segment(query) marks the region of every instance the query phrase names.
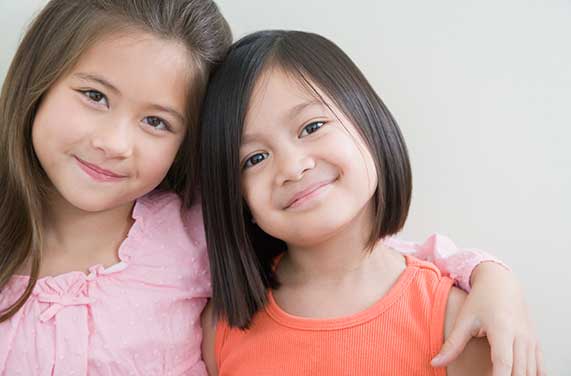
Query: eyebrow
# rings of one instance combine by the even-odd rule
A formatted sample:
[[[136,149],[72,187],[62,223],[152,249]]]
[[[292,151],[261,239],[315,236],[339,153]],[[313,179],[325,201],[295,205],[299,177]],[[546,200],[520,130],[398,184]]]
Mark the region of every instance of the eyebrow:
[[[298,104],[292,107],[287,113],[287,117],[293,117],[297,116],[304,110],[309,107],[318,106],[322,108],[326,107],[323,102],[317,99],[313,99]],[[241,144],[244,145],[255,141],[258,139],[258,135],[255,133],[251,134],[244,134],[241,139]]]
[[[289,111],[289,115],[292,116],[296,116],[308,107],[317,106],[321,107],[325,107],[325,105],[320,100],[316,99],[311,99],[313,100],[306,101],[299,104],[295,106]]]
[[[258,138],[256,134],[243,134],[241,138],[241,143],[240,147],[255,141]]]
[[[121,94],[120,90],[104,78],[98,75],[89,73],[77,73],[73,75],[80,79],[88,81],[93,81],[98,83],[112,91],[117,94]],[[153,109],[158,111],[165,112],[175,117],[184,124],[186,121],[185,117],[177,111],[169,107],[157,104],[152,104],[148,106]]]
[[[75,73],[74,76],[80,79],[88,81],[93,81],[98,83],[109,89],[117,94],[120,94],[120,92],[118,88],[117,88],[112,84],[104,78],[98,75],[89,73]]]
[[[169,107],[164,106],[157,104],[151,104],[149,107],[158,111],[165,112],[177,118],[180,122],[184,124],[186,122],[186,118],[181,114],[177,111]]]

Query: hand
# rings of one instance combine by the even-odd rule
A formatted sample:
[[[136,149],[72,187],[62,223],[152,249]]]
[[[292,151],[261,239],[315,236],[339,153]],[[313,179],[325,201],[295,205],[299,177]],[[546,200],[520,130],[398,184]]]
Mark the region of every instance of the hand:
[[[472,275],[472,290],[468,295],[451,332],[442,347],[441,351],[432,361],[432,365],[436,367],[444,367],[451,363],[463,350],[468,341],[473,337],[482,337],[486,336],[490,345],[494,376],[522,375],[527,376],[546,375],[543,364],[542,353],[530,319],[521,288],[513,273],[502,266],[492,262],[485,262],[476,267]]]

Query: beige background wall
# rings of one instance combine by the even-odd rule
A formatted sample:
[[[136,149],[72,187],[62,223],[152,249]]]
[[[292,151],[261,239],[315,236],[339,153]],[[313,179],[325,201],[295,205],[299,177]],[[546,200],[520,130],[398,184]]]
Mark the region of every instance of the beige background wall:
[[[482,0],[478,1],[348,0],[218,0],[237,37],[262,28],[296,28],[321,33],[337,42],[361,67],[399,121],[408,142],[413,165],[415,186],[411,215],[402,237],[421,240],[433,231],[447,234],[460,245],[478,247],[490,250],[511,265],[523,282],[542,341],[551,375],[571,375],[571,351],[568,346],[571,334],[571,271],[571,86],[571,2],[567,0]],[[4,76],[24,26],[44,0],[0,0],[0,82]]]

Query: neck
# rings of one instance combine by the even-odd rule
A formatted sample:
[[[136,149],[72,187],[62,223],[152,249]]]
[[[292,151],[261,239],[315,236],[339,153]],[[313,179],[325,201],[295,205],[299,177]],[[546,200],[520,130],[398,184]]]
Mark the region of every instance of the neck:
[[[288,251],[281,262],[278,271],[280,282],[285,278],[291,281],[295,279],[298,283],[302,280],[326,280],[337,281],[363,271],[363,267],[367,265],[382,252],[377,252],[381,246],[379,242],[373,249],[367,249],[369,239],[372,228],[372,219],[373,215],[371,207],[367,207],[350,223],[330,236],[314,244],[304,245],[288,244]],[[279,273],[281,268],[284,273]]]
[[[321,318],[343,317],[362,311],[381,299],[396,282],[406,266],[404,258],[397,252],[384,246],[381,241],[377,242],[372,249],[367,249],[373,221],[372,212],[363,212],[352,223],[321,242],[307,246],[303,246],[288,244],[288,249],[279,264],[276,272],[281,288],[272,291],[278,305],[288,313],[302,317]]]
[[[50,199],[50,204],[45,213],[45,228],[44,249],[43,253],[47,256],[43,260],[48,260],[52,256],[56,256],[85,261],[86,265],[96,264],[98,260],[118,260],[117,251],[133,223],[131,215],[133,202],[112,209],[96,212],[90,212],[82,210],[72,205],[61,196],[57,196]]]

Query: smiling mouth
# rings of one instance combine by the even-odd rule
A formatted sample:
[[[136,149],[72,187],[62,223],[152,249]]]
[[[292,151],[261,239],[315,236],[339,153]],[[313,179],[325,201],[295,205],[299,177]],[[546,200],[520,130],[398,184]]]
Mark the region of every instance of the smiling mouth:
[[[333,179],[331,180],[323,181],[310,186],[294,195],[287,204],[284,209],[293,209],[298,207],[302,205],[306,202],[316,197],[322,193],[322,191],[338,179]]]
[[[102,168],[98,166],[85,161],[77,157],[74,157],[78,163],[79,167],[89,176],[95,180],[101,182],[112,182],[121,180],[127,177],[125,175],[121,175],[108,170]]]

